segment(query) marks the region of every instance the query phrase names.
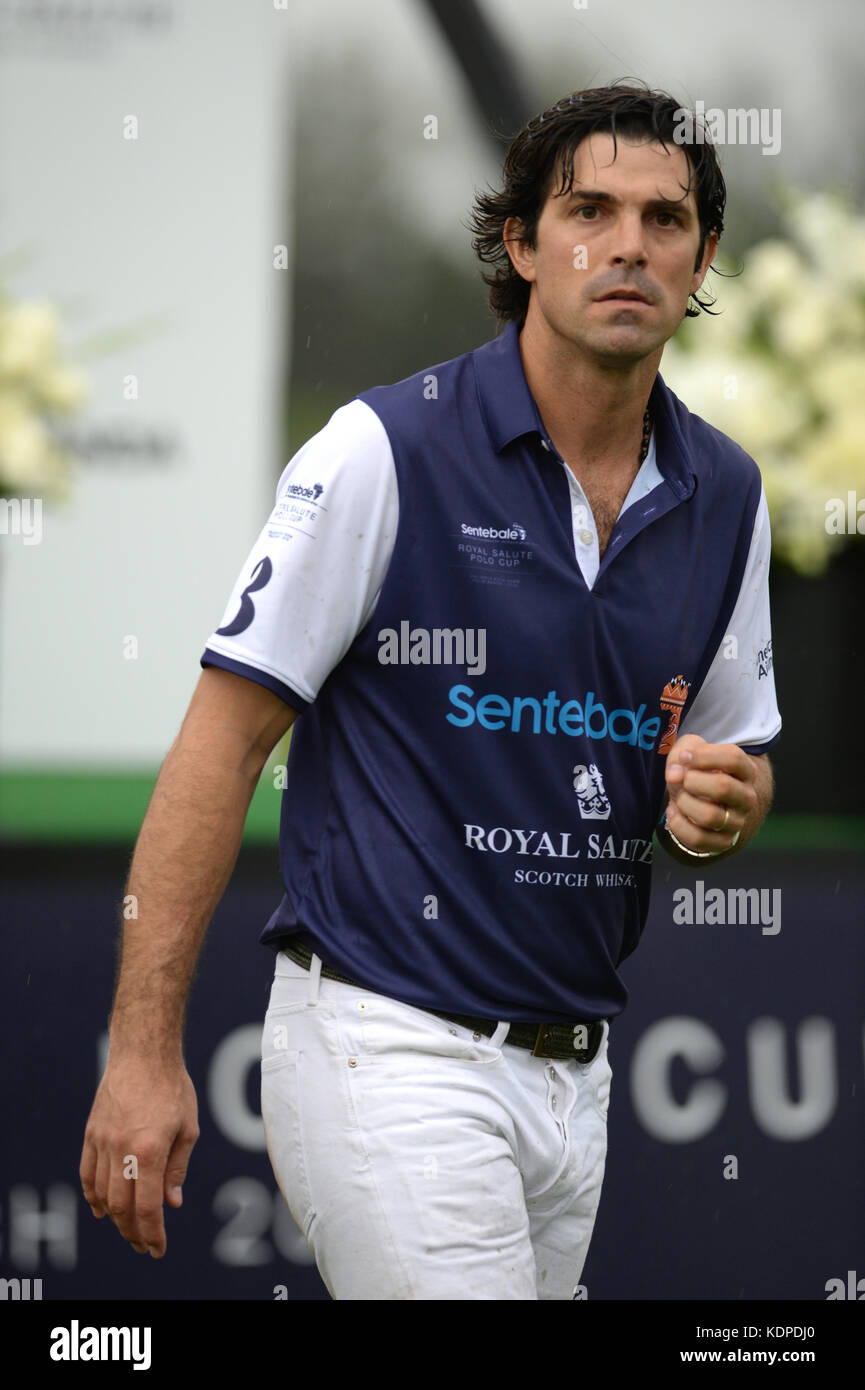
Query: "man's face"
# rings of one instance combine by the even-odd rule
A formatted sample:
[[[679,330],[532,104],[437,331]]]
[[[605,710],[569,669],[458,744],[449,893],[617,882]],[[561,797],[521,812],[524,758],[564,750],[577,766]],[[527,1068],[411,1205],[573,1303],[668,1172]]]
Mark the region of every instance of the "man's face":
[[[707,237],[701,264],[694,272],[700,234],[694,190],[683,200],[691,169],[683,148],[650,140],[626,140],[619,136],[615,153],[611,133],[597,132],[583,140],[575,152],[573,191],[562,196],[549,195],[538,220],[534,249],[520,242],[509,242],[509,252],[519,273],[532,283],[528,316],[540,316],[549,330],[596,358],[625,365],[643,359],[664,344],[683,320],[690,294],[699,289],[716,250],[717,236]],[[641,302],[603,297],[616,290],[635,291],[645,297]],[[504,237],[514,236],[521,224],[509,218]]]

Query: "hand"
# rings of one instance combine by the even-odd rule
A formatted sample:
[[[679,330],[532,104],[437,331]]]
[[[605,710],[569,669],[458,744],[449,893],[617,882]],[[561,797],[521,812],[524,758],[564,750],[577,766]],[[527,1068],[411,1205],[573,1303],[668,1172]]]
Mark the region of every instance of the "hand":
[[[669,797],[667,824],[673,835],[689,850],[720,853],[731,848],[734,840],[745,827],[758,804],[755,767],[751,757],[736,744],[711,744],[697,735],[683,735],[674,745],[667,756],[665,774]]]
[[[85,1198],[98,1220],[107,1212],[120,1232],[138,1253],[150,1253],[153,1258],[162,1258],[166,1248],[162,1201],[179,1208],[190,1154],[199,1135],[195,1089],[182,1061],[167,1066],[142,1057],[109,1063],[96,1094],[85,1131],[79,1173]]]

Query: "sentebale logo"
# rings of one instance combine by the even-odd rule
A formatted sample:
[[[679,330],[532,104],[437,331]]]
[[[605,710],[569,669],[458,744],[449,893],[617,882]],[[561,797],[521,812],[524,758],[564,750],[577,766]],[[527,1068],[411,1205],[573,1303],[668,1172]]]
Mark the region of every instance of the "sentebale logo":
[[[285,495],[290,497],[307,499],[313,501],[317,500],[324,490],[323,485],[317,483],[310,486],[298,484],[291,484],[285,490]]]
[[[561,733],[571,737],[586,737],[596,740],[607,739],[651,751],[660,730],[661,719],[657,716],[644,720],[646,705],[642,704],[636,709],[618,708],[609,712],[593,691],[587,691],[582,699],[561,699],[553,689],[544,696],[509,696],[489,692],[476,699],[474,687],[458,683],[448,691],[450,704],[460,713],[447,712],[446,719],[456,728],[468,728],[476,723],[485,730],[554,735]]]
[[[516,541],[525,541],[527,534],[526,530],[519,523],[513,523],[508,526],[499,528],[487,526],[479,526],[462,523],[460,529],[462,535],[485,539]]]

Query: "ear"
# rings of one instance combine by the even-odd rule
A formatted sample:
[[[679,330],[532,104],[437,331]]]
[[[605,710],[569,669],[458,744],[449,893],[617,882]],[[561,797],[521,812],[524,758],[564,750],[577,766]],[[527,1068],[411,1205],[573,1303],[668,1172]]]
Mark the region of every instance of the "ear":
[[[512,264],[519,275],[527,281],[535,281],[534,255],[533,249],[524,238],[524,225],[520,219],[513,217],[508,217],[505,222],[503,229],[503,241]]]
[[[689,292],[691,296],[700,288],[717,251],[720,236],[715,232],[707,234],[702,258],[699,266],[693,275]]]

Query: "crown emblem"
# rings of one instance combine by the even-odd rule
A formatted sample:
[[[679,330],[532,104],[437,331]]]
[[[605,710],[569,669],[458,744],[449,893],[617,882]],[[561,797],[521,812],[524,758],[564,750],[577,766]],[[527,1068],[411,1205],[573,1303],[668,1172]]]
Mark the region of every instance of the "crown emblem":
[[[664,687],[660,697],[660,707],[662,711],[669,713],[669,722],[657,749],[658,754],[668,754],[676,739],[682,710],[687,700],[690,684],[681,673],[670,679]]]
[[[666,710],[683,706],[687,699],[690,683],[680,674],[672,678],[665,686],[660,698],[661,709]]]

